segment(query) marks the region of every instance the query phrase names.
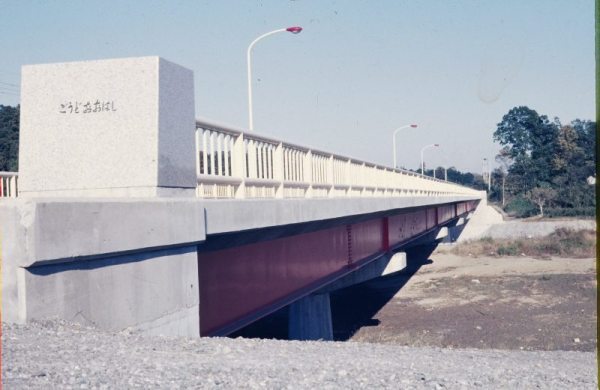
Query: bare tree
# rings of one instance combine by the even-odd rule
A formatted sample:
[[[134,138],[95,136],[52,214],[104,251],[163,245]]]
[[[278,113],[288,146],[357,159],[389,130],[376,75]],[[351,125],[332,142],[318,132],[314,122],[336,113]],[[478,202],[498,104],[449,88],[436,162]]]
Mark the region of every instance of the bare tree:
[[[557,191],[551,188],[547,187],[535,187],[530,191],[525,194],[525,197],[535,203],[538,207],[540,211],[540,216],[544,217],[544,211],[543,213],[544,206],[551,202],[555,199],[557,195]]]
[[[512,159],[510,156],[509,148],[505,147],[500,150],[500,151],[495,158],[496,161],[499,165],[499,169],[501,173],[502,177],[502,206],[505,207],[505,186],[509,168],[512,163]]]

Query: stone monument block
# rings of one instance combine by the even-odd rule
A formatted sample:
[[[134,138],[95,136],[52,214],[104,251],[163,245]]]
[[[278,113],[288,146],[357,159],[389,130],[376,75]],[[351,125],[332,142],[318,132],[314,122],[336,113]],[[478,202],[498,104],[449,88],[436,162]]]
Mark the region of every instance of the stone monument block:
[[[192,71],[158,57],[118,59],[22,66],[20,147],[19,160],[19,196],[24,197],[127,197],[194,196],[196,184],[194,131],[195,127],[193,75]]]

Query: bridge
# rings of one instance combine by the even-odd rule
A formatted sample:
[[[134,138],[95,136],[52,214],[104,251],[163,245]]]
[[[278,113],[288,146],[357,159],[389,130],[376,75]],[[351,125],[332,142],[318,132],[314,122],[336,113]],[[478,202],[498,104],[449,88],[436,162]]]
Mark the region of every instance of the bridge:
[[[2,266],[2,316],[5,321],[22,322],[55,316],[111,330],[130,328],[152,333],[193,336],[227,334],[290,304],[290,337],[301,339],[332,339],[329,291],[403,269],[407,261],[402,251],[409,246],[454,237],[486,194],[449,182],[270,138],[220,123],[194,117],[193,72],[157,57],[138,58],[27,66],[23,68],[21,118],[20,173],[0,173],[0,238]],[[94,99],[100,103],[98,112],[92,110]]]

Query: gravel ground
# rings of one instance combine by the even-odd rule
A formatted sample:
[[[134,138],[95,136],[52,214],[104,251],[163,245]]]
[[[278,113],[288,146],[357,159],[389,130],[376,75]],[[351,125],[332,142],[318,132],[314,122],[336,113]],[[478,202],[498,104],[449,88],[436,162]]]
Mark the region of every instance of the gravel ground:
[[[275,340],[202,338],[194,339],[153,337],[124,333],[107,333],[58,321],[35,322],[26,326],[3,324],[2,350],[3,354],[2,379],[7,389],[92,388],[322,388],[424,388],[431,389],[454,388],[522,388],[597,389],[597,372],[595,354],[588,352],[545,352],[420,348],[359,343],[279,341]]]

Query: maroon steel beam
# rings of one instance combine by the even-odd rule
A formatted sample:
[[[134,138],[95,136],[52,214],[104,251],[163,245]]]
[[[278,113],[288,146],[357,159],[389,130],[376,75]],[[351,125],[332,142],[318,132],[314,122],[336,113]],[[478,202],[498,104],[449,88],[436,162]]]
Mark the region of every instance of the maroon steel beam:
[[[365,264],[389,250],[414,239],[449,221],[457,216],[458,205],[452,204],[424,209],[335,227],[226,249],[198,253],[200,296],[200,335],[227,334],[296,299],[319,288]],[[467,211],[471,205],[461,202],[461,210]]]

